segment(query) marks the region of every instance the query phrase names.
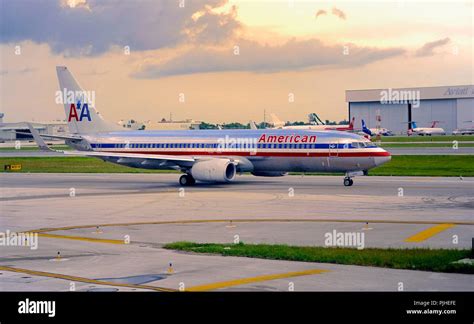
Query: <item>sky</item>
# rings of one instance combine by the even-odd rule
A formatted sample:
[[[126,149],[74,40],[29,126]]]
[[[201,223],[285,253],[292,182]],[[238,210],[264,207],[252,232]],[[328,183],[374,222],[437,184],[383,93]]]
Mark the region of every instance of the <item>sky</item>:
[[[85,90],[95,91],[96,107],[106,119],[113,121],[133,119],[142,121],[168,119],[171,113],[174,120],[191,119],[216,123],[262,121],[264,112],[277,114],[284,121],[306,120],[308,113],[315,112],[323,119],[340,120],[349,117],[344,90],[474,84],[474,0],[428,1],[379,1],[210,0],[0,0],[0,112],[4,112],[6,122],[61,120],[65,118],[62,106],[55,103],[55,95],[58,88],[55,65],[67,65]]]

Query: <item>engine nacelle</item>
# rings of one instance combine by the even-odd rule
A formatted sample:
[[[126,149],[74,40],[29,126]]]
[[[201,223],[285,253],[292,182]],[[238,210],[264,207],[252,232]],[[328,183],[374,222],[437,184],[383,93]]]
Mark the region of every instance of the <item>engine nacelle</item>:
[[[279,177],[284,176],[288,174],[287,172],[275,171],[260,171],[256,172],[251,172],[251,174],[255,176],[268,177]]]
[[[227,182],[231,181],[235,178],[236,172],[236,165],[229,160],[225,159],[216,158],[214,159],[206,160],[197,162],[193,165],[190,171],[192,176],[197,180],[205,182]]]

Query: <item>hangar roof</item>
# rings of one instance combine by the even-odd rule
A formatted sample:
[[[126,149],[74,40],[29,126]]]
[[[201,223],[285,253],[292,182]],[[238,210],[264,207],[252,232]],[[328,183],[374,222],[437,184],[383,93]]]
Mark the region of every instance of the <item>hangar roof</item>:
[[[420,99],[447,99],[470,98],[474,98],[474,85],[458,85],[456,86],[447,86],[427,87],[405,88],[390,88],[378,89],[356,90],[346,90],[346,102],[375,102],[380,101],[384,93],[408,91],[419,91]]]

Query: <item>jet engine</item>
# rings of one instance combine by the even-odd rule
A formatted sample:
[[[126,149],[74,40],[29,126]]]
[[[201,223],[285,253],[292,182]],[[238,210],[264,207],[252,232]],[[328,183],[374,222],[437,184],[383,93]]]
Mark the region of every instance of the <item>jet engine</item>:
[[[215,158],[216,159],[211,159],[197,162],[193,165],[190,171],[193,178],[199,181],[208,182],[228,182],[232,181],[235,177],[236,173],[236,166],[229,159],[225,159]]]

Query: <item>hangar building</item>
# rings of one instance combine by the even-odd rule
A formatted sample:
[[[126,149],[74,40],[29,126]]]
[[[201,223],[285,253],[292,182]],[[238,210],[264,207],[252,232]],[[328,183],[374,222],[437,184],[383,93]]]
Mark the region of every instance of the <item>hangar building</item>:
[[[395,134],[406,134],[410,122],[416,122],[418,127],[430,127],[434,121],[439,121],[437,127],[443,127],[448,135],[455,129],[470,128],[474,126],[474,85],[463,85],[459,86],[448,86],[430,87],[387,89],[353,90],[346,90],[346,100],[349,110],[349,118],[355,117],[355,128],[361,128],[361,118],[365,121],[369,128],[376,128],[378,122],[381,127],[389,129]]]

